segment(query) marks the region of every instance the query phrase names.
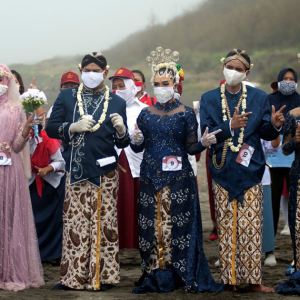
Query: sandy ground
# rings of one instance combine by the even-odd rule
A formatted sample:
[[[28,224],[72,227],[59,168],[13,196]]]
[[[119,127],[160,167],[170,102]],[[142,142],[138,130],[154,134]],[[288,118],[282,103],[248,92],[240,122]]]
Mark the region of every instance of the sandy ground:
[[[281,296],[277,294],[251,293],[247,292],[247,286],[240,287],[237,292],[217,294],[216,293],[190,294],[185,293],[182,289],[177,290],[172,293],[164,294],[156,294],[136,295],[131,292],[134,286],[134,282],[141,276],[139,254],[137,250],[123,250],[120,252],[121,268],[121,283],[109,291],[103,292],[79,291],[52,291],[51,288],[58,282],[59,276],[59,267],[54,267],[47,264],[43,264],[46,285],[38,289],[31,289],[13,293],[0,290],[0,299],[12,299],[56,300],[60,299],[69,300],[75,299],[92,300],[111,300],[124,299],[128,300],[147,299],[181,300],[186,299],[222,299],[226,300],[233,299],[241,299],[245,300],[252,299],[294,299],[297,297]],[[204,248],[214,279],[219,282],[219,270],[213,265],[218,258],[218,241],[212,242],[208,240],[211,228],[205,167],[205,157],[203,152],[200,162],[198,162],[198,176],[199,190],[203,223],[203,232]],[[277,235],[276,240],[276,245],[275,252],[277,259],[277,266],[272,268],[268,267],[263,267],[263,284],[274,287],[286,280],[284,273],[292,258],[292,251],[290,237]],[[279,230],[283,229],[284,223],[281,215]]]

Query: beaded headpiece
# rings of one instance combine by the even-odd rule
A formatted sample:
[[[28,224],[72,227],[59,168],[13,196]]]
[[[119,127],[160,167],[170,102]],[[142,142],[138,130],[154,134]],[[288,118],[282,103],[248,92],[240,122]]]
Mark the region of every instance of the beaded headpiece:
[[[179,52],[175,51],[172,52],[170,49],[165,49],[165,51],[162,47],[158,47],[157,46],[156,51],[152,51],[146,60],[148,61],[152,71],[152,77],[150,81],[153,85],[155,75],[158,74],[161,76],[166,73],[169,77],[173,72],[174,76],[174,83],[178,83],[183,80],[183,74],[184,76],[183,70],[182,70],[180,65],[176,64],[176,63],[179,59]],[[162,69],[166,69],[163,73],[158,71]]]
[[[237,60],[236,59],[242,62],[248,70],[252,68],[254,65],[250,63],[250,58],[245,50],[233,49],[233,50],[229,52],[226,58],[223,57],[220,61],[224,64],[224,65],[233,60]]]

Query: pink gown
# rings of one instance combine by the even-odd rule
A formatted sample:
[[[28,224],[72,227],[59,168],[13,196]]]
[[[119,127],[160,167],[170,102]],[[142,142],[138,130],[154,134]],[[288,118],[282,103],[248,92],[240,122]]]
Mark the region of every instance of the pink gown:
[[[26,144],[26,140],[22,137],[22,133],[26,120],[24,112],[19,103],[8,100],[5,104],[0,100],[0,150],[11,148],[12,165],[7,166],[0,165],[0,289],[15,291],[32,287],[38,287],[44,284],[42,267],[39,254],[36,232],[32,210],[27,180],[25,176],[22,160],[20,154]]]

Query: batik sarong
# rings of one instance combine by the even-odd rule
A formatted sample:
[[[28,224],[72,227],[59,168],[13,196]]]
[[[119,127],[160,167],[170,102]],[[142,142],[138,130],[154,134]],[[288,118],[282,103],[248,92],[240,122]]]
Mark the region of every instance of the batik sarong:
[[[213,190],[216,208],[216,217],[218,229],[219,241],[219,251],[220,267],[221,283],[230,285],[247,284],[261,284],[262,273],[261,266],[262,223],[263,209],[262,210],[263,198],[262,185],[260,184],[253,187],[244,192],[243,204],[239,202],[235,199],[229,202],[228,192],[213,180]]]
[[[297,191],[297,200],[295,204],[295,235],[294,239],[295,247],[295,257],[296,269],[299,270],[300,270],[300,179],[298,180]]]
[[[102,176],[100,188],[87,181],[83,181],[72,185],[68,185],[69,179],[69,174],[66,179],[66,192],[64,204],[63,217],[64,226],[63,231],[63,245],[62,258],[60,272],[62,284],[75,289],[80,289],[99,290],[102,284],[114,284],[119,282],[120,278],[119,253],[119,249],[117,225],[117,206],[118,184],[118,172],[115,170]]]
[[[171,244],[172,238],[171,233],[172,227],[170,207],[171,203],[170,195],[170,191],[168,187],[164,187],[163,189],[155,194],[155,204],[154,233],[151,249],[150,256],[146,269],[147,273],[149,273],[155,269],[164,269],[172,266],[172,248]],[[141,227],[143,226],[144,218],[140,218],[139,222]]]

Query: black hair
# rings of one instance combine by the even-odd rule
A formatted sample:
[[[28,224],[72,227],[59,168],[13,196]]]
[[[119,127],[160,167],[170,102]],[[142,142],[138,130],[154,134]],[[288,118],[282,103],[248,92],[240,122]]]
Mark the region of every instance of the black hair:
[[[173,76],[173,78],[172,78],[174,83],[175,83],[176,79],[175,78],[175,74],[174,70],[166,67],[163,67],[161,68],[157,71],[157,73],[160,77],[161,76],[167,72],[169,75],[170,73],[172,77]],[[171,80],[171,77],[170,78]]]
[[[16,70],[11,70],[11,73],[16,76],[17,79],[20,85],[19,89],[19,93],[22,95],[25,91],[25,87],[21,76]]]
[[[246,66],[245,66],[247,71],[248,70],[250,69],[251,61],[249,56],[246,52],[245,50],[235,49],[231,50],[227,55],[226,58],[233,56],[237,54],[241,55],[248,63],[249,64],[249,68]]]
[[[145,77],[143,73],[139,70],[132,70],[132,73],[136,73],[140,75],[142,78],[142,82],[145,83]]]

